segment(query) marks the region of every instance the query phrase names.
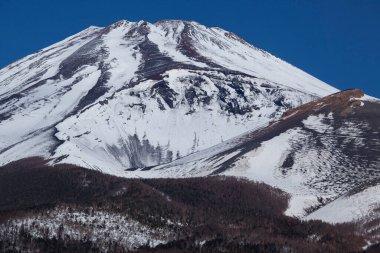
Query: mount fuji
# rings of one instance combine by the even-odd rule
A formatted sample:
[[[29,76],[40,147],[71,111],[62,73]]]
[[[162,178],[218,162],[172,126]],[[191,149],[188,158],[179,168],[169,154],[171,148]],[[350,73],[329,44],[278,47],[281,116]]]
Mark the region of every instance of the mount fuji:
[[[340,91],[267,52],[257,48],[232,33],[216,27],[206,27],[193,21],[167,20],[150,23],[145,21],[133,22],[123,20],[106,27],[91,27],[0,69],[0,214],[0,247],[15,248],[14,238],[30,238],[21,242],[21,246],[33,237],[33,247],[57,247],[56,238],[71,240],[74,245],[87,247],[84,241],[104,249],[119,245],[123,250],[144,249],[185,247],[198,251],[204,245],[210,249],[247,246],[268,252],[267,247],[274,247],[272,252],[326,252],[343,252],[380,247],[380,100],[368,96],[358,89]],[[348,223],[341,226],[326,223]]]
[[[144,21],[130,22],[122,20],[107,27],[90,27],[60,42],[39,51],[5,67],[0,70],[0,164],[31,156],[40,156],[54,163],[70,163],[121,176],[125,169],[148,167],[166,163],[212,146],[243,133],[262,126],[279,117],[287,110],[338,91],[337,90],[278,58],[251,45],[233,33],[215,27],[209,28],[192,21],[160,21],[153,24]]]

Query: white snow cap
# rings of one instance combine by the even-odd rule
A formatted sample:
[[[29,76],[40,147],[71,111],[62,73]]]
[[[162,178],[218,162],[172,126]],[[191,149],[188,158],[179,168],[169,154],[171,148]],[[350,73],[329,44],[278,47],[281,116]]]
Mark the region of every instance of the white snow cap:
[[[181,157],[212,146],[264,124],[280,116],[285,110],[338,91],[332,87],[272,55],[251,45],[232,33],[219,28],[209,28],[193,21],[165,20],[152,23],[144,21],[133,22],[122,20],[106,27],[91,27],[49,47],[22,59],[0,70],[0,128],[0,164],[30,156],[41,156],[62,162],[71,163],[119,175],[125,175],[124,169],[139,166],[157,165],[157,160]],[[141,153],[139,149],[149,143],[155,151]],[[157,149],[164,154],[152,159]]]

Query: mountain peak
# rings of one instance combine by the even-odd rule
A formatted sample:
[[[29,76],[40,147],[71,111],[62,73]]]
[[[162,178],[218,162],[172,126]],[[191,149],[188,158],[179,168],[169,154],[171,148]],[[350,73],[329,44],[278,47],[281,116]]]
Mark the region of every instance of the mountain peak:
[[[152,24],[157,27],[167,28],[171,28],[176,29],[176,28],[186,26],[191,27],[194,29],[202,29],[200,30],[211,29],[195,21],[189,20],[159,20]]]
[[[120,20],[108,26],[109,27],[114,29],[120,27],[130,26],[134,27],[147,26],[152,26],[157,27],[168,28],[170,27],[175,28],[182,25],[189,25],[195,27],[207,29],[206,27],[202,25],[197,22],[189,20],[171,20],[167,19],[169,20],[160,20],[153,23],[151,23],[145,20],[133,21],[124,20]]]
[[[0,131],[2,135],[0,146],[0,163],[29,156],[41,156],[51,159],[56,163],[65,162],[96,168],[116,174],[123,173],[123,169],[149,166],[164,163],[214,145],[280,117],[284,111],[323,96],[333,93],[337,90],[289,64],[240,40],[233,34],[218,28],[208,28],[193,21],[163,20],[152,24],[143,20],[135,22],[121,20],[105,28],[89,28],[0,70]]]
[[[124,26],[129,23],[131,23],[127,20],[120,20],[110,25],[110,27],[116,28],[119,27]]]

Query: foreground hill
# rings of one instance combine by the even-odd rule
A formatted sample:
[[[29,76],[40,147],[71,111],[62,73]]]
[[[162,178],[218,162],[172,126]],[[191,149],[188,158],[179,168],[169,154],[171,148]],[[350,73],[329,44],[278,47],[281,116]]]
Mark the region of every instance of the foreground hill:
[[[47,166],[40,158],[33,158],[12,163],[0,168],[0,252],[97,252],[101,251],[122,252],[133,250],[140,252],[285,252],[360,252],[365,243],[364,238],[357,235],[354,225],[343,225],[335,226],[316,221],[302,221],[284,215],[288,198],[287,194],[279,190],[263,184],[227,177],[215,177],[184,179],[125,179],[103,174],[99,172],[70,165]]]

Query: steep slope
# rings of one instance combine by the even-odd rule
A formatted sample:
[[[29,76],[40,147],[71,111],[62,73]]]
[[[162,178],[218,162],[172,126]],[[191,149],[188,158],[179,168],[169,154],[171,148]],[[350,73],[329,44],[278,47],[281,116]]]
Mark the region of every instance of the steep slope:
[[[371,99],[358,90],[349,90],[334,94],[287,111],[280,119],[272,122],[267,126],[245,134],[219,145],[183,158],[168,164],[155,167],[150,170],[128,170],[128,176],[151,177],[188,177],[214,175],[226,175],[243,177],[275,186],[291,194],[290,207],[285,213],[302,217],[310,213],[309,219],[316,218],[328,221],[351,221],[369,214],[378,207],[379,202],[376,193],[376,183],[380,176],[380,105],[379,100]],[[351,206],[354,210],[347,209],[342,212],[340,208]],[[325,205],[327,205],[314,213],[311,212]]]
[[[71,163],[115,174],[123,174],[123,169],[157,165],[215,145],[222,141],[263,125],[276,118],[288,109],[332,93],[337,90],[268,53],[254,47],[233,34],[218,28],[208,28],[197,23],[188,21],[160,21],[156,23],[120,21],[105,28],[91,27],[75,35],[12,64],[0,70],[0,164],[30,156],[41,156],[51,159],[52,163]]]

